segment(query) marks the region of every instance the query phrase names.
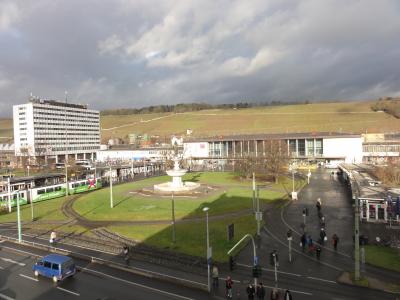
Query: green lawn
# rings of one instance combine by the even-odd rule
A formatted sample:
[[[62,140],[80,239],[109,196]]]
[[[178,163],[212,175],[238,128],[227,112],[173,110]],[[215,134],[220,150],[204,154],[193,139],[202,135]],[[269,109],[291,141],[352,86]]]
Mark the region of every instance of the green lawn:
[[[162,248],[169,248],[175,251],[197,256],[206,256],[206,224],[204,217],[204,222],[180,223],[176,224],[176,244],[172,245],[172,227],[169,225],[135,226],[110,226],[109,229],[120,234],[132,239],[139,240],[146,244]],[[252,214],[246,216],[238,217],[227,220],[209,221],[210,245],[212,247],[213,259],[220,262],[225,262],[228,260],[227,251],[239,240],[246,234],[249,233],[254,235],[256,231],[256,223]],[[233,241],[227,242],[227,225],[232,223],[235,225],[235,237]]]
[[[151,196],[147,197],[133,193],[134,191],[144,187],[151,187],[153,184],[170,180],[167,176],[164,177],[154,178],[133,183],[118,185],[113,187],[114,208],[110,209],[109,189],[104,189],[83,195],[74,204],[74,209],[86,218],[93,220],[169,220],[171,217],[171,197]],[[211,183],[215,186],[220,186],[218,192],[212,192],[209,196],[205,196],[199,199],[175,197],[175,215],[177,219],[188,217],[197,217],[203,215],[202,210],[204,206],[210,207],[210,215],[214,215],[244,210],[252,208],[252,200],[251,181],[246,183],[242,182],[234,186],[237,181],[231,173],[220,173],[208,172],[206,173],[192,173],[185,176],[185,179],[193,179],[202,183]],[[260,197],[261,203],[266,202],[284,197],[285,195],[282,185],[273,185],[273,190],[260,190]]]
[[[58,198],[40,202],[34,203],[33,207],[34,213],[34,217],[38,220],[68,220],[64,215],[61,210],[62,205],[65,200],[65,196],[60,198]],[[14,207],[12,213],[5,213],[0,214],[0,223],[5,222],[11,222],[17,220],[17,212],[16,214],[17,209]],[[20,206],[21,212],[21,221],[31,221],[31,206],[32,205],[29,204]]]
[[[367,245],[365,248],[365,254],[366,262],[372,265],[392,270],[400,273],[400,251],[392,248],[379,246]]]

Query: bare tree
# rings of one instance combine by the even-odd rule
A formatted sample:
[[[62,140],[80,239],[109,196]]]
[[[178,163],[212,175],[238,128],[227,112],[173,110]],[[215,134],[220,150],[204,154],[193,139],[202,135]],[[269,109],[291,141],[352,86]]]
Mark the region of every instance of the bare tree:
[[[256,172],[257,169],[259,169],[260,161],[260,159],[252,155],[246,155],[235,162],[235,169],[241,177],[248,179],[251,177],[253,172]]]
[[[270,140],[265,142],[265,155],[263,158],[263,167],[267,174],[271,175],[274,179],[276,184],[278,183],[279,177],[282,173],[283,174],[289,162],[290,157],[288,152],[287,145],[284,141],[278,140]]]

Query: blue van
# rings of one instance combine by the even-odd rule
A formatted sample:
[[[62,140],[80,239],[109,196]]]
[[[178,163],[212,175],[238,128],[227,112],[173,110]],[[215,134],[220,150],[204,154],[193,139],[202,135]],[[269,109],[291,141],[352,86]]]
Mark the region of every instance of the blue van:
[[[32,268],[36,277],[40,275],[50,278],[55,282],[62,280],[68,277],[72,276],[76,273],[76,269],[74,261],[70,257],[62,255],[55,254],[51,254],[44,257],[35,263]]]

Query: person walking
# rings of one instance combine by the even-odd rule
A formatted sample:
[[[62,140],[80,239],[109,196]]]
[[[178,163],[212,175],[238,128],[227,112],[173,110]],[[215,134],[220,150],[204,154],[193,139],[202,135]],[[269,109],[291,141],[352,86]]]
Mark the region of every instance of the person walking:
[[[271,292],[270,296],[270,300],[279,300],[279,295],[280,297],[278,289],[274,288],[273,289]]]
[[[335,252],[337,250],[338,242],[339,242],[339,238],[337,234],[335,233],[332,237],[332,243],[334,247]]]
[[[55,246],[56,242],[56,240],[57,236],[55,231],[52,231],[50,235],[50,239],[49,240],[50,244]]]
[[[316,256],[318,260],[320,259],[321,251],[322,250],[320,246],[318,245],[316,248]]]
[[[232,292],[233,286],[233,282],[230,276],[228,276],[225,283],[226,283],[226,296],[228,300],[232,299],[233,295],[233,290]]]
[[[128,245],[124,245],[123,250],[124,259],[127,266],[128,264],[129,266],[129,258],[130,260],[129,253],[129,249]]]
[[[321,228],[320,233],[320,244],[323,246],[326,239],[326,233],[324,229],[325,228]]]
[[[290,290],[286,290],[284,296],[284,300],[292,300],[293,299],[291,294]]]
[[[320,212],[322,204],[320,199],[319,197],[316,204],[317,210],[319,212]]]
[[[302,249],[303,253],[304,252],[307,241],[307,238],[305,233],[303,233],[303,235],[301,237],[300,242]]]
[[[247,288],[246,289],[246,290],[248,297],[249,300],[254,300],[255,290],[255,289],[254,285],[250,284],[249,284]]]
[[[219,271],[216,265],[214,265],[212,269],[213,288],[216,289],[218,289],[219,285]]]
[[[313,241],[310,235],[309,234],[307,243],[308,247],[308,252],[312,252],[314,247],[313,242]]]
[[[256,293],[257,297],[258,300],[264,300],[266,292],[262,282],[261,281],[259,285],[258,285]]]

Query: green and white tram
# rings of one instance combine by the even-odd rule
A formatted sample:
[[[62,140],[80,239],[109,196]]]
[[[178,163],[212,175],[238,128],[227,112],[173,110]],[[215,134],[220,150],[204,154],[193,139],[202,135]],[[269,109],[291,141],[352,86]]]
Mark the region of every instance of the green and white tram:
[[[17,205],[18,193],[19,195],[19,204],[22,205],[27,204],[28,202],[27,191],[25,190],[19,191],[13,191],[10,193],[11,203],[11,207],[16,207]],[[0,208],[3,209],[7,208],[8,207],[9,195],[7,192],[5,193],[0,193]]]

